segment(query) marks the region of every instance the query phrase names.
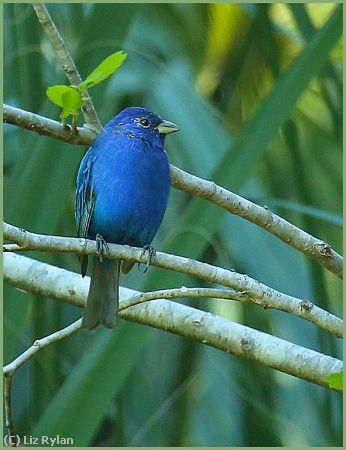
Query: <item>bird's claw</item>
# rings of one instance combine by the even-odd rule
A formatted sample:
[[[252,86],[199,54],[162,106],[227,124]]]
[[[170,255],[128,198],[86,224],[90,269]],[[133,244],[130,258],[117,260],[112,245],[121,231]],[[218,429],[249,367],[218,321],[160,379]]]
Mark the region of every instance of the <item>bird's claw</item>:
[[[148,256],[145,268],[143,272],[144,273],[147,271],[151,263],[153,258],[155,257],[156,253],[155,249],[150,245],[145,245],[142,250],[141,257],[145,255],[147,252]],[[138,263],[138,268],[140,265],[140,263]]]
[[[97,234],[96,237],[96,246],[98,255],[101,263],[102,263],[104,254],[109,250],[109,247],[103,236],[101,234]]]

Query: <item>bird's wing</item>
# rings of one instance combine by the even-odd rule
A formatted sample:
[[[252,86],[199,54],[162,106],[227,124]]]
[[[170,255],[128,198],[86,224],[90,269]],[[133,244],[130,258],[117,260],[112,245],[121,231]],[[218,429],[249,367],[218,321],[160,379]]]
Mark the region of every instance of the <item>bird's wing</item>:
[[[89,230],[95,205],[96,196],[91,184],[91,175],[93,160],[90,149],[83,159],[78,172],[77,179],[76,201],[75,206],[75,214],[77,225],[77,236],[85,238],[88,237]],[[86,255],[82,255],[80,258],[82,276],[85,276],[87,269],[88,259]]]

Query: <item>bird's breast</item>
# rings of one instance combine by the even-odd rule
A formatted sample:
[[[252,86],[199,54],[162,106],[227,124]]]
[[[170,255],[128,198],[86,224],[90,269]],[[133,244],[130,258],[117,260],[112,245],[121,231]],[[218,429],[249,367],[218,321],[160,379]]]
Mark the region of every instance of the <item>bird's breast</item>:
[[[135,139],[131,138],[121,145],[117,142],[117,147],[97,156],[94,163],[92,179],[92,183],[96,196],[95,208],[91,228],[92,234],[100,233],[110,242],[122,244],[141,245],[150,244],[162,220],[166,208],[170,186],[169,165],[165,152],[142,141],[138,144]]]

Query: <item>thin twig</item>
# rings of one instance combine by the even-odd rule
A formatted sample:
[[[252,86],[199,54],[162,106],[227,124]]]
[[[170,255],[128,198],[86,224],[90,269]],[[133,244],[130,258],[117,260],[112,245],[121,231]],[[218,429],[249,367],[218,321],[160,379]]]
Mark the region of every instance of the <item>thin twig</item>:
[[[252,302],[267,308],[272,308],[284,311],[305,319],[334,334],[338,337],[343,337],[343,321],[339,318],[315,305],[306,299],[299,299],[277,291],[253,279],[249,276],[191,259],[160,252],[156,252],[151,262],[154,266],[191,275],[212,283],[216,283],[245,293]],[[37,250],[49,252],[67,252],[71,253],[93,255],[97,254],[95,242],[87,239],[50,236],[32,233],[5,223],[4,228],[4,238],[19,245],[22,250]],[[146,258],[141,249],[133,247],[110,244],[107,253],[107,259],[120,259],[128,261],[146,263]]]
[[[4,389],[5,411],[5,424],[7,429],[8,435],[7,441],[6,445],[14,446],[15,448],[18,444],[18,441],[14,426],[12,414],[11,400],[13,373],[9,373],[5,376],[4,385]]]
[[[16,244],[11,243],[9,244],[4,244],[3,247],[3,252],[12,252],[21,251],[21,247],[20,246]]]
[[[212,297],[221,299],[234,300],[243,300],[243,295],[235,291],[224,289],[192,288],[180,287],[182,288],[171,289],[135,294],[130,298],[121,302],[119,306],[119,311],[150,301],[167,298],[171,299],[175,298],[190,297],[208,298]],[[24,352],[10,363],[3,367],[3,375],[7,377],[12,377],[18,368],[39,351],[51,344],[72,335],[81,328],[81,319],[78,320],[64,328],[53,333],[43,338],[37,340]]]
[[[49,335],[43,338],[37,340],[24,352],[13,361],[5,366],[4,365],[3,371],[3,375],[7,376],[12,374],[13,375],[18,368],[39,351],[48,346],[48,345],[64,338],[71,335],[80,329],[81,325],[81,319],[79,319],[68,326]]]
[[[81,327],[81,319],[78,320],[65,328],[35,341],[31,347],[30,347],[13,361],[5,366],[3,369],[3,374],[5,378],[4,387],[5,385],[5,411],[6,425],[8,432],[10,446],[17,446],[18,442],[14,427],[12,412],[12,385],[13,377],[17,369],[33,356],[33,355],[50,344],[73,334]]]
[[[124,309],[119,312],[119,316],[124,319],[147,325],[193,339],[227,352],[256,362],[317,384],[328,387],[324,380],[327,375],[340,371],[343,363],[337,359],[302,347],[273,336],[258,331],[215,315],[186,306],[179,303],[166,300],[156,300]],[[87,296],[90,280],[87,276],[83,279],[80,275],[19,255],[8,253],[4,255],[4,279],[13,286],[26,291],[40,294],[67,303],[83,307]],[[127,300],[137,296],[137,301],[141,293],[121,287],[120,295],[121,299],[120,305],[129,305],[122,300]]]
[[[211,202],[231,213],[239,216],[259,226],[277,237],[282,241],[312,258],[341,279],[343,276],[343,258],[325,242],[309,234],[275,214],[265,207],[260,206],[221,187],[210,181],[199,178],[171,165],[170,165],[172,185],[178,189]],[[83,128],[78,128],[79,132],[77,136],[64,130],[61,124],[52,120],[4,104],[4,121],[42,134],[49,135],[55,138],[72,144],[85,145],[91,145],[93,138],[92,133]]]
[[[123,311],[125,309],[133,306],[139,304],[150,301],[162,299],[175,299],[184,297],[197,298],[214,298],[226,300],[230,300],[244,302],[252,302],[246,292],[239,292],[232,289],[201,288],[191,288],[183,286],[179,288],[167,289],[137,294],[128,299],[121,302],[119,309],[119,311]]]
[[[10,363],[3,367],[3,374],[5,377],[5,406],[6,426],[8,430],[8,434],[11,438],[10,442],[17,443],[17,440],[14,427],[12,415],[11,400],[11,392],[13,376],[18,369],[20,367],[37,353],[49,345],[67,337],[78,331],[81,327],[82,320],[79,319],[68,326],[45,337],[37,340],[25,351]],[[179,289],[172,289],[135,294],[134,296],[120,303],[119,308],[119,312],[126,309],[145,302],[166,298],[197,297],[211,297],[236,300],[243,300],[242,293],[238,293],[234,291],[223,289],[195,288],[189,288],[183,287]]]
[[[181,288],[162,290],[136,294],[132,297],[121,302],[119,306],[119,311],[150,301],[167,298],[171,299],[175,298],[190,297],[208,298],[212,297],[222,299],[243,301],[244,297],[242,293],[238,293],[232,290],[224,289],[196,288],[191,288],[181,287]],[[69,336],[73,334],[81,328],[81,319],[79,319],[68,326],[45,337],[37,340],[24,352],[14,360],[3,368],[3,372],[4,376],[13,376],[16,370],[35,354],[50,344]]]
[[[33,3],[33,7],[40,23],[44,29],[52,46],[55,51],[57,56],[61,62],[64,70],[71,84],[74,85],[80,84],[82,80],[66,46],[47,9],[44,3]],[[87,125],[92,131],[96,133],[100,131],[102,127],[87,91],[84,92],[85,98],[82,109]]]

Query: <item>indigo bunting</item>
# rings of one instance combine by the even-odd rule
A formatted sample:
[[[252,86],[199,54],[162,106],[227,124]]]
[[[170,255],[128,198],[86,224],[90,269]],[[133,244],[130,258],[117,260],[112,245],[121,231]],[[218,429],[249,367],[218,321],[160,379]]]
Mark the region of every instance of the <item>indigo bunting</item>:
[[[141,107],[128,107],[109,121],[82,159],[77,176],[75,214],[79,237],[95,239],[99,250],[99,256],[93,256],[93,268],[87,301],[82,320],[82,326],[87,329],[92,329],[101,324],[108,328],[115,328],[119,298],[119,287],[120,265],[124,274],[128,272],[133,264],[104,258],[102,254],[108,243],[124,244],[146,248],[152,241],[162,221],[167,204],[170,186],[169,164],[164,147],[165,135],[179,130],[176,125]],[[85,276],[88,262],[87,255],[82,255],[81,260],[81,274]]]

